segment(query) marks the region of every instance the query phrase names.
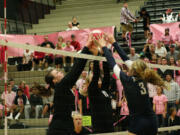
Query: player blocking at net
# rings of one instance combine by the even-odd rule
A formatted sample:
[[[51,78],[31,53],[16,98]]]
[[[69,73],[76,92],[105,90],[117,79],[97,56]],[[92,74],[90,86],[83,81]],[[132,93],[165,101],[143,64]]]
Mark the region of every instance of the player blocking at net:
[[[129,124],[128,135],[157,135],[157,122],[155,113],[153,111],[150,101],[148,92],[147,85],[148,82],[159,86],[165,86],[163,81],[159,75],[153,70],[151,69],[141,60],[134,61],[134,62],[130,61],[126,54],[120,47],[116,42],[113,36],[107,35],[105,34],[104,38],[98,37],[95,42],[99,47],[100,45],[108,62],[111,66],[113,69],[113,71],[116,75],[121,81],[123,85],[125,94],[128,104],[128,106],[130,114],[130,119]],[[121,70],[116,63],[114,58],[113,58],[111,53],[108,50],[106,46],[107,42],[113,45],[116,50],[129,69],[128,73],[130,74],[128,75],[122,71]]]

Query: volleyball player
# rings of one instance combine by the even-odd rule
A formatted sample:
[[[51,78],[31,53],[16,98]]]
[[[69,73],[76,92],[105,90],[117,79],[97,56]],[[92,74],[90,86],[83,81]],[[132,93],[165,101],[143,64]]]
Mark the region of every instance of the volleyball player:
[[[94,133],[101,133],[112,132],[114,131],[113,124],[113,117],[112,113],[111,99],[109,95],[110,93],[109,87],[110,85],[110,73],[109,66],[107,62],[103,62],[104,78],[103,76],[102,85],[99,87],[98,81],[99,83],[100,73],[99,63],[98,61],[94,61],[93,72],[93,76],[91,81],[88,87],[88,97],[89,95],[91,109],[92,121]]]
[[[39,95],[45,96],[49,96],[51,93],[51,89],[55,89],[54,98],[54,111],[53,118],[49,126],[48,133],[46,134],[51,135],[72,135],[74,130],[73,120],[71,116],[75,110],[75,98],[71,90],[84,68],[87,61],[86,59],[77,59],[74,64],[70,72],[65,76],[64,77],[63,73],[56,70],[51,70],[45,77],[45,79],[46,83],[50,86],[45,89],[39,89]],[[97,55],[98,49],[94,46],[92,44],[91,35],[88,40],[87,44],[83,49],[81,53],[86,54],[91,54],[91,52],[95,55]]]
[[[130,114],[130,119],[129,124],[128,135],[157,135],[157,122],[155,113],[153,111],[149,98],[147,87],[147,83],[149,82],[155,85],[157,85],[164,86],[164,82],[156,72],[148,68],[146,64],[143,61],[139,60],[133,62],[129,60],[129,59],[126,54],[118,45],[115,41],[114,37],[110,36],[106,36],[108,37],[102,38],[98,37],[98,40],[95,40],[96,44],[102,47],[102,49],[108,62],[111,66],[113,69],[113,71],[116,75],[121,81],[123,85],[127,101]],[[120,69],[116,63],[114,58],[113,58],[111,53],[110,53],[105,45],[106,45],[106,41],[107,41],[114,46],[118,53],[122,59],[127,65],[129,68],[129,76]]]

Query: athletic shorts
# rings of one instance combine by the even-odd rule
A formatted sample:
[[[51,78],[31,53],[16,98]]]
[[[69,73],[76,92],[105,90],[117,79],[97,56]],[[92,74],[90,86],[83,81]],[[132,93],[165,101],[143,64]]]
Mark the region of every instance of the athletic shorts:
[[[130,24],[123,24],[122,22],[121,27],[123,34],[124,34],[129,31],[129,32],[133,32],[133,26]]]
[[[129,119],[129,127],[128,131],[131,133],[133,133],[137,135],[157,135],[158,128],[157,124],[157,120],[156,115],[152,115],[148,116],[150,115],[145,116],[141,115],[139,116],[130,116]]]

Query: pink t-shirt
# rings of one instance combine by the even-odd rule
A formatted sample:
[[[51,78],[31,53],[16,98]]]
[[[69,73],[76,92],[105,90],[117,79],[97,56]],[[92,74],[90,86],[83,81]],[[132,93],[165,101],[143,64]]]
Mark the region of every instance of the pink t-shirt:
[[[176,41],[180,43],[180,32],[178,32],[177,34],[176,32],[175,41]]]
[[[167,97],[163,94],[159,96],[158,95],[153,98],[153,102],[155,105],[155,113],[158,114],[163,114],[165,111],[165,105],[164,104],[168,101]]]
[[[123,101],[122,103],[120,115],[129,115],[129,111],[128,107],[127,102]]]
[[[146,42],[148,44],[153,44],[154,42],[154,40],[152,39],[147,39]]]
[[[171,35],[167,36],[163,35],[161,38],[163,43],[166,45],[171,45],[171,41],[173,41],[173,39]]]
[[[12,93],[8,93],[7,91],[6,98],[6,104],[9,109],[13,104],[14,98],[15,100],[16,93],[12,91],[10,92]],[[2,96],[1,94],[1,99],[3,99],[4,101],[5,97],[5,92],[3,92]]]
[[[70,45],[68,48],[67,46],[62,49],[65,51],[70,51],[70,52],[74,51],[74,47]]]

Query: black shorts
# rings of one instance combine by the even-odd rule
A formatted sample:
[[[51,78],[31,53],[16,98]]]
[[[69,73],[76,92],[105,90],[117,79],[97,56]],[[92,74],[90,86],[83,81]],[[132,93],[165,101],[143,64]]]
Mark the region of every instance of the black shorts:
[[[66,59],[66,63],[71,63],[71,57],[67,56]]]
[[[35,64],[39,64],[39,61],[43,61],[43,58],[38,59],[34,58],[33,57],[33,62],[34,60]]]
[[[49,56],[45,56],[44,59],[45,59],[45,63],[49,63],[47,64],[49,65],[53,63],[53,59]]]
[[[129,119],[129,127],[128,131],[131,133],[133,133],[137,135],[157,135],[158,130],[157,121],[156,115],[155,114],[153,115],[149,115],[145,116],[141,115],[137,116],[130,116]]]
[[[58,64],[62,65],[63,61],[63,58],[61,57],[56,57],[55,60],[55,65],[59,65]]]

